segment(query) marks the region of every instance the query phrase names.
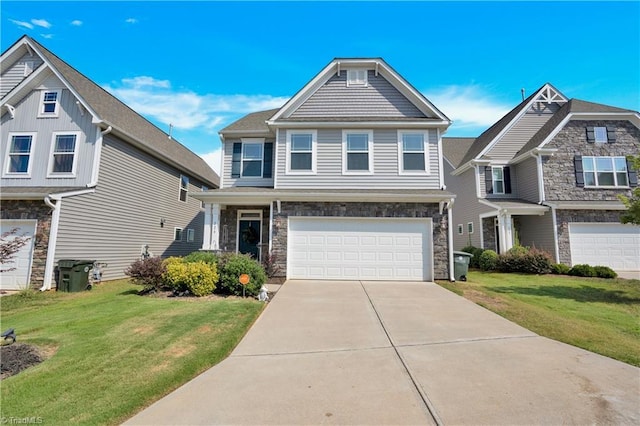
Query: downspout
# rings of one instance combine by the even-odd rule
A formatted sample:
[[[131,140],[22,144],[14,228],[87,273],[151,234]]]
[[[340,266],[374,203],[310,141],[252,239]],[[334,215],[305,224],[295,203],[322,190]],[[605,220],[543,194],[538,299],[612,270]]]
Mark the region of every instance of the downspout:
[[[92,188],[98,185],[97,184],[99,173],[101,154],[103,143],[103,138],[113,130],[112,126],[109,125],[104,131],[101,131],[99,126],[97,127],[96,138],[96,144],[94,152],[93,167],[91,181],[87,186],[88,188]]]
[[[530,155],[536,159],[536,164],[538,185],[539,199],[538,204],[542,205],[545,200],[544,185],[543,179],[542,156],[536,151],[532,151]]]
[[[448,204],[447,208],[448,224],[449,258],[449,279],[451,282],[455,282],[454,264],[453,243],[453,220],[452,209],[454,202],[453,198]]]
[[[43,285],[40,289],[40,291],[50,290],[52,285],[54,265],[55,251],[57,241],[60,213],[61,199],[54,199],[51,195],[48,195],[44,198],[44,202],[53,210],[48,244]],[[55,204],[52,200],[56,200]]]

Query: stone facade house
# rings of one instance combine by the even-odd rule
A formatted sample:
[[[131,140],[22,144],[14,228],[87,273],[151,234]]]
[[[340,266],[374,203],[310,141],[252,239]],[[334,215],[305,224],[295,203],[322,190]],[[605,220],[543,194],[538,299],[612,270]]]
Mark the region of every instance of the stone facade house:
[[[620,215],[625,208],[618,198],[619,193],[629,196],[638,183],[637,174],[626,157],[640,153],[640,114],[634,111],[573,99],[568,99],[550,84],[545,84],[477,138],[443,138],[447,189],[457,194],[453,220],[454,246],[458,249],[470,245],[504,253],[516,244],[544,249],[558,262],[570,265],[578,264],[605,265],[620,271],[640,271],[640,227],[620,224]]]
[[[278,267],[280,275],[292,279],[419,280],[447,279],[451,277],[452,259],[450,224],[454,195],[444,189],[441,138],[451,121],[382,59],[334,59],[281,108],[247,115],[222,130],[223,158],[220,188],[193,195],[205,203],[205,230],[203,249],[248,253],[263,261],[267,255]]]
[[[2,233],[18,228],[18,234],[30,237],[29,242],[14,258],[13,271],[1,272],[0,290],[13,290],[31,287],[45,290],[55,286],[55,269],[59,259],[87,259],[107,263],[103,279],[121,278],[127,265],[148,253],[165,256],[186,254],[201,248],[204,213],[201,203],[188,195],[217,186],[219,178],[203,160],[125,105],[30,37],[24,36],[0,55],[0,98],[1,117],[0,182],[0,214]]]

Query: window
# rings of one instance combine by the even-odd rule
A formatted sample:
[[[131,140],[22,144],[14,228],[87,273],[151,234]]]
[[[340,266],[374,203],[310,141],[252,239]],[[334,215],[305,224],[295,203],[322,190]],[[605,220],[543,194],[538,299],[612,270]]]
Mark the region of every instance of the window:
[[[242,163],[241,168],[242,172],[241,177],[262,177],[263,143],[246,143],[246,142],[242,144]]]
[[[357,174],[368,174],[373,172],[372,155],[372,149],[373,131],[345,131],[343,134],[343,172]]]
[[[60,89],[56,91],[42,91],[40,106],[38,117],[57,117],[59,110],[59,104],[61,93]]]
[[[502,167],[492,167],[492,186],[494,194],[505,194],[504,185],[504,171]]]
[[[592,143],[616,143],[616,126],[604,126],[592,127],[590,126],[586,128],[587,136],[587,142]]]
[[[35,138],[35,133],[10,134],[9,135],[9,141],[7,149],[7,158],[5,172],[6,175],[29,175],[31,168],[31,158],[34,146]]]
[[[78,133],[53,133],[53,137],[50,162],[49,167],[49,176],[63,175],[66,176],[73,175],[75,172],[77,141]]]
[[[468,222],[467,227],[467,229],[469,234],[473,234],[474,231],[473,226],[473,222]]]
[[[399,134],[399,142],[400,172],[407,172],[407,174],[418,173],[418,174],[427,172],[427,148],[426,150],[427,133],[423,132],[415,132],[401,131]]]
[[[584,186],[598,187],[599,186],[620,186],[625,187],[629,186],[626,157],[597,157],[583,156],[582,162],[584,177]]]
[[[186,202],[187,200],[188,189],[189,183],[189,179],[188,177],[184,175],[180,175],[180,182],[179,197],[180,201]]]
[[[183,228],[176,228],[178,227],[174,228],[174,241],[182,241]]]
[[[366,69],[348,69],[347,72],[347,86],[350,87],[355,86],[366,87],[368,83],[367,78],[368,74]]]
[[[607,128],[605,127],[594,127],[594,134],[595,142],[598,143],[605,143],[608,141],[607,134]]]
[[[462,224],[458,224],[457,227],[457,231],[458,235],[463,235],[463,226]]]
[[[315,154],[317,131],[290,131],[287,133],[288,165],[287,172],[300,173],[315,173]]]
[[[194,229],[188,228],[187,231],[187,242],[194,242],[195,240],[195,233]]]

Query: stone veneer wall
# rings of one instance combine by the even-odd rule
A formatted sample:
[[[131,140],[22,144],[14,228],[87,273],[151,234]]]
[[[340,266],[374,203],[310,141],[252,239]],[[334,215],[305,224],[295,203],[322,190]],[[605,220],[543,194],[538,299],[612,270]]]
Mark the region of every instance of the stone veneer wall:
[[[559,262],[567,265],[571,265],[571,255],[569,233],[569,223],[593,222],[594,223],[620,223],[620,217],[623,212],[617,211],[587,210],[556,210],[557,229],[558,239]]]
[[[411,218],[432,218],[433,224],[433,243],[434,279],[449,279],[449,258],[447,232],[447,213],[440,214],[438,204],[413,203],[359,203],[311,202],[282,202],[280,214],[274,207],[274,221],[272,233],[272,251],[276,257],[280,275],[286,276],[286,265],[288,221],[289,216],[349,217]]]
[[[483,244],[484,244],[483,248],[487,250],[492,250],[497,252],[497,245],[495,231],[495,217],[488,217],[482,219]]]
[[[0,219],[24,219],[37,220],[37,226],[35,234],[35,243],[32,263],[30,285],[31,288],[39,288],[43,285],[45,268],[50,232],[52,214],[52,210],[42,201],[30,200],[6,200],[2,202],[0,210]]]
[[[268,250],[269,232],[269,206],[254,206],[248,205],[246,206],[228,206],[221,211],[220,218],[220,249],[224,252],[236,252],[237,236],[238,210],[262,210],[262,223],[261,230],[262,252],[264,253]],[[226,232],[224,231],[226,226]]]

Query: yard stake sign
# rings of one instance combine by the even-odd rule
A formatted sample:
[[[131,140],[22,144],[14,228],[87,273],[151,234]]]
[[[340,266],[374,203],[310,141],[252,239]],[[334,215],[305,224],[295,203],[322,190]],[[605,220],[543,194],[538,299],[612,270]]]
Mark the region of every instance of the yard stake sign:
[[[250,280],[250,276],[247,274],[241,274],[239,277],[239,281],[240,283],[243,287],[243,297],[245,297],[245,288],[247,284],[248,284]]]

